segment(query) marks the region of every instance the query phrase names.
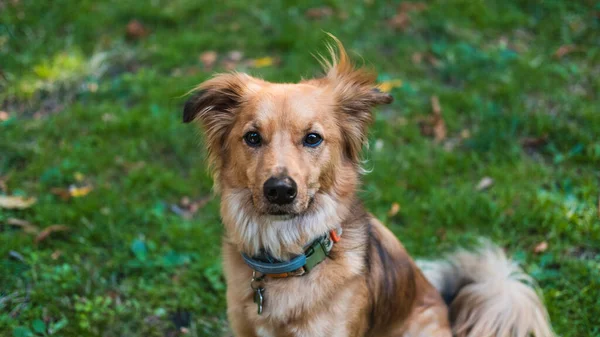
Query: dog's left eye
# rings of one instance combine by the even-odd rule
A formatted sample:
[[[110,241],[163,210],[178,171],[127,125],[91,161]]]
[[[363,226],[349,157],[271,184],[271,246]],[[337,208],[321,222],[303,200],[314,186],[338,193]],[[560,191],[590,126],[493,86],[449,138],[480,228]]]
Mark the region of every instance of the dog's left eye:
[[[306,135],[303,141],[304,146],[313,147],[315,147],[321,144],[323,140],[323,138],[318,134],[314,133],[310,133]]]

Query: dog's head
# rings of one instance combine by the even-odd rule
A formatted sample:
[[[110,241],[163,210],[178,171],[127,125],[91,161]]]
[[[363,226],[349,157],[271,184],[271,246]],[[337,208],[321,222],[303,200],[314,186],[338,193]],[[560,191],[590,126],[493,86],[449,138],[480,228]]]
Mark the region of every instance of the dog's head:
[[[183,120],[188,123],[198,118],[204,129],[209,158],[215,174],[215,182],[222,194],[222,217],[227,228],[234,232],[233,239],[249,253],[255,253],[261,249],[268,249],[275,255],[286,256],[285,250],[296,251],[313,236],[320,235],[337,223],[317,223],[337,221],[355,193],[360,167],[360,151],[366,139],[367,128],[372,118],[371,109],[378,104],[390,103],[393,99],[375,88],[375,73],[362,69],[355,69],[340,43],[336,39],[338,53],[331,47],[332,61],[323,61],[327,71],[324,77],[293,84],[270,83],[241,73],[221,74],[201,84],[185,106]]]

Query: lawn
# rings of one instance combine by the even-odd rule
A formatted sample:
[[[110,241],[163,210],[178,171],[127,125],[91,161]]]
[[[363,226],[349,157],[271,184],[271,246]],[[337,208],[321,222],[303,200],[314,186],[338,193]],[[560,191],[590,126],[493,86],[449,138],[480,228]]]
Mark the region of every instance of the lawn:
[[[214,197],[198,130],[180,121],[187,91],[214,73],[236,69],[273,81],[295,81],[320,74],[319,63],[310,55],[325,51],[326,30],[341,38],[356,60],[378,69],[382,88],[392,93],[396,102],[377,111],[366,159],[369,170],[360,193],[368,209],[385,222],[415,257],[434,257],[457,246],[470,244],[486,236],[506,249],[540,283],[555,329],[560,336],[600,336],[600,223],[598,205],[600,165],[600,2],[590,0],[568,1],[444,1],[409,2],[368,0],[283,2],[275,1],[173,1],[0,0],[0,205],[0,336],[219,336],[226,333],[224,286],[220,263],[218,197]]]

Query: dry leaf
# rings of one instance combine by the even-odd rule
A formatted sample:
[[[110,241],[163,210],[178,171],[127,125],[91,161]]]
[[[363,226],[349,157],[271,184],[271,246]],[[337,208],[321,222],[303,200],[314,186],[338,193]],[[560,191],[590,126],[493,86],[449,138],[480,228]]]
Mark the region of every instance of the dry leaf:
[[[328,17],[330,17],[333,13],[333,9],[330,7],[324,6],[322,7],[310,8],[305,12],[305,16],[310,19],[322,19]]]
[[[440,142],[444,140],[447,136],[447,132],[446,125],[441,113],[441,108],[439,100],[437,96],[432,96],[431,99],[432,110],[434,115],[432,120],[433,132],[434,138],[436,142]]]
[[[395,216],[399,212],[401,208],[399,204],[400,203],[394,202],[391,206],[387,214],[390,218],[391,217]]]
[[[421,64],[423,58],[423,54],[418,52],[414,52],[411,57],[413,64]]]
[[[207,52],[202,53],[199,58],[205,68],[209,69],[213,67],[213,66],[217,60],[218,56],[217,52],[213,51],[205,51]]]
[[[381,83],[377,86],[380,91],[388,93],[389,92],[394,88],[397,88],[402,86],[403,84],[402,80],[398,79],[392,79],[394,80],[385,81]]]
[[[8,187],[6,182],[8,181],[8,177],[6,176],[4,177],[0,176],[0,192],[6,193],[8,191]]]
[[[574,45],[564,45],[560,47],[559,47],[555,53],[554,52],[554,57],[559,59],[568,54],[572,52],[577,50],[577,47]]]
[[[44,228],[36,237],[34,241],[37,243],[41,242],[47,239],[52,233],[68,231],[70,229],[66,226],[62,225],[51,225],[51,226]]]
[[[88,194],[93,190],[92,186],[83,186],[79,187],[72,185],[69,188],[69,192],[70,196],[75,197],[73,198],[82,197]]]
[[[61,250],[57,250],[55,251],[51,254],[51,258],[54,260],[56,260],[62,256],[62,252]]]
[[[250,65],[255,68],[260,68],[272,66],[274,63],[274,58],[270,57],[264,57],[256,59],[255,59],[251,61]]]
[[[427,54],[427,56],[426,57],[428,62],[433,66],[437,68],[438,67],[441,65],[441,61],[439,61],[436,57],[431,54]]]
[[[402,2],[400,5],[399,10],[405,12],[414,11],[418,12],[426,10],[428,7],[425,3],[419,2]]]
[[[398,8],[395,16],[394,16],[387,22],[390,27],[396,30],[405,30],[410,24],[410,17],[408,13],[412,11],[419,12],[427,9],[427,5],[423,3],[415,2],[417,3],[407,2],[402,2]]]
[[[203,208],[211,199],[211,196],[206,196],[196,200],[192,200],[187,196],[182,198],[178,204],[171,204],[171,211],[182,217],[186,219],[190,219],[197,213],[199,209]]]
[[[11,209],[25,209],[31,207],[36,202],[36,198],[30,197],[32,198],[27,198],[19,196],[0,196],[0,208]]]
[[[539,254],[545,252],[548,248],[548,243],[545,241],[543,241],[539,243],[534,247],[534,253]]]
[[[485,177],[481,179],[477,185],[476,188],[477,191],[481,191],[485,190],[489,188],[493,185],[494,181],[492,178],[488,177]]]
[[[85,178],[85,176],[80,172],[75,172],[74,175],[74,179],[78,182],[82,182]]]
[[[405,30],[410,24],[410,18],[406,12],[399,12],[390,19],[388,20],[387,25],[396,30]]]
[[[58,188],[54,187],[56,188],[51,188],[50,192],[55,195],[59,197],[65,201],[69,200],[71,197],[71,195],[68,189],[60,188]]]
[[[143,24],[139,21],[134,19],[130,21],[127,25],[126,30],[126,34],[129,39],[138,39],[146,36],[149,32]]]
[[[469,130],[467,129],[463,129],[460,134],[460,135],[462,139],[466,139],[470,138],[471,134]]]
[[[9,119],[10,115],[9,116],[8,112],[4,111],[0,111],[0,121],[5,121]]]
[[[10,218],[6,220],[6,224],[14,226],[21,227],[25,233],[30,234],[35,234],[39,233],[39,228],[36,226],[27,221],[20,219],[12,218]]]
[[[521,139],[520,142],[522,147],[528,149],[535,150],[540,148],[544,146],[548,143],[548,135],[546,134],[540,137],[526,137]]]
[[[243,54],[241,51],[235,50],[233,50],[228,53],[228,57],[231,61],[238,62],[242,60],[243,58]]]

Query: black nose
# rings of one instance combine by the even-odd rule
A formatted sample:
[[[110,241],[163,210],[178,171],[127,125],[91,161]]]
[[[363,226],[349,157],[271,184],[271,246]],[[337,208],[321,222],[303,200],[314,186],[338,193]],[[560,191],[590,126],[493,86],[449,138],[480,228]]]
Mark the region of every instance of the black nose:
[[[271,177],[264,183],[263,190],[265,196],[269,202],[274,203],[280,205],[288,204],[292,202],[295,198],[297,194],[297,186],[294,180],[289,177],[277,178]]]

